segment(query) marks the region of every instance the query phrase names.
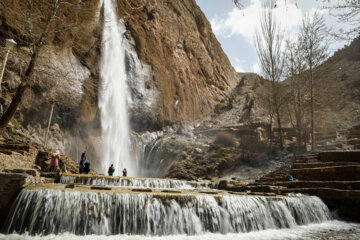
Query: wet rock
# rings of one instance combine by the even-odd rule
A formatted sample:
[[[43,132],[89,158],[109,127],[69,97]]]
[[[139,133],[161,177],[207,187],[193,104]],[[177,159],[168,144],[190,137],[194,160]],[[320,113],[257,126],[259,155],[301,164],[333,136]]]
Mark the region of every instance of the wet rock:
[[[194,149],[196,153],[202,153],[203,152],[202,149],[198,148],[196,148]]]
[[[109,191],[113,188],[110,187],[102,186],[91,186],[91,189],[98,190],[105,190]]]
[[[220,180],[218,185],[218,189],[227,189],[228,183],[228,181],[226,180]]]
[[[39,183],[40,179],[28,174],[24,173],[6,173],[0,172],[0,227],[11,209],[11,207],[17,196],[22,189],[30,184]],[[34,174],[34,172],[31,173]]]
[[[64,187],[67,188],[74,189],[75,188],[75,184],[73,183],[69,184],[68,184]]]
[[[171,190],[165,189],[167,190],[163,190],[160,192],[169,193],[181,193],[181,191],[175,190]]]
[[[136,192],[152,192],[152,189],[146,188],[148,189],[137,188],[136,189],[132,189],[131,191]]]
[[[40,177],[40,173],[37,171],[39,170],[27,168],[20,168],[18,169],[5,169],[5,172],[12,173],[20,173],[30,175],[34,177]]]

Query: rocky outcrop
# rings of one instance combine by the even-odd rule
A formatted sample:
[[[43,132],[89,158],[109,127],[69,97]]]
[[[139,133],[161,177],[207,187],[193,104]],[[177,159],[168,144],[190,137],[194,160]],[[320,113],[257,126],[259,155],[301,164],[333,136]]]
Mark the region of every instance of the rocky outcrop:
[[[126,25],[131,36],[135,41],[135,48],[141,60],[151,66],[151,76],[150,80],[155,82],[160,93],[160,104],[155,118],[161,126],[177,122],[190,122],[203,117],[211,113],[214,107],[229,91],[237,82],[235,72],[212,31],[209,23],[194,0],[184,1],[151,1],[141,2],[137,11],[131,10],[130,4],[121,1],[119,11],[126,21]]]
[[[39,182],[39,178],[38,173],[34,170],[27,169],[23,171],[17,171],[20,173],[0,173],[0,196],[1,194],[0,201],[0,227],[3,223],[5,221],[6,217],[10,211],[12,205],[21,189],[30,184],[34,184]],[[26,174],[30,172],[32,174]],[[33,176],[35,172],[35,176]]]
[[[134,51],[126,53],[130,80],[128,84],[132,92],[130,105],[134,128],[141,130],[148,128],[158,128],[180,122],[190,122],[204,117],[210,114],[217,103],[235,86],[237,79],[233,68],[212,31],[209,23],[194,0],[178,1],[129,1],[117,0],[118,16],[124,20],[127,30],[127,38]],[[98,5],[100,1],[94,0],[92,8],[86,11],[74,12],[78,18],[77,22],[82,31],[74,32],[73,36],[64,33],[52,39],[53,43],[42,49],[41,56],[37,62],[37,69],[40,74],[39,79],[34,85],[22,111],[22,117],[25,124],[44,123],[50,110],[47,98],[52,89],[55,93],[57,102],[54,114],[54,122],[59,124],[61,128],[71,127],[77,122],[88,122],[95,121],[98,116],[97,99],[99,80],[99,63],[101,51],[100,44],[101,40],[102,10]],[[20,69],[26,65],[29,57],[29,50],[25,46],[15,50],[10,56],[4,79],[5,87],[10,94],[19,82]],[[21,31],[24,26],[15,24],[10,20],[13,15],[2,13],[0,22],[1,30],[0,38],[3,40],[8,37],[20,38],[25,32]],[[10,3],[9,7],[17,11],[17,6]],[[140,65],[141,69],[132,70]],[[43,110],[43,106],[47,106],[47,110]],[[45,75],[43,70],[47,70]]]
[[[38,153],[38,150],[33,146],[29,144],[15,143],[0,143],[0,160],[1,162],[0,167],[0,171],[4,171],[4,169],[25,168],[30,168],[34,167],[36,158]]]
[[[208,122],[214,125],[221,126],[221,125],[248,124],[268,122],[267,105],[266,101],[267,85],[268,82],[260,76],[254,73],[237,73],[238,82],[236,86],[229,95],[220,102],[215,108],[214,113]]]

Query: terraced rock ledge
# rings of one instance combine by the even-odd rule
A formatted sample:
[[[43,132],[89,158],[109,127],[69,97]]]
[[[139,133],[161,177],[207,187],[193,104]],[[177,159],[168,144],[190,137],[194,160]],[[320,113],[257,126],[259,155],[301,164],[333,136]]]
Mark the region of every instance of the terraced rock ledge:
[[[352,151],[330,151],[296,156],[295,161],[291,168],[285,167],[279,169],[261,178],[250,185],[242,186],[229,185],[222,189],[234,191],[244,191],[271,192],[280,194],[293,193],[303,193],[318,196],[325,202],[330,209],[336,211],[341,218],[353,221],[360,222],[360,189],[360,151],[356,150]],[[297,180],[290,182],[285,180],[287,175],[291,175]]]
[[[212,181],[188,181],[166,178],[148,178],[126,177],[98,175],[70,174],[65,173],[58,176],[55,182],[62,183],[73,183],[89,185],[97,185],[118,186],[129,187],[152,188],[162,188],[166,189],[171,188],[190,189],[195,188],[216,188],[217,184]]]

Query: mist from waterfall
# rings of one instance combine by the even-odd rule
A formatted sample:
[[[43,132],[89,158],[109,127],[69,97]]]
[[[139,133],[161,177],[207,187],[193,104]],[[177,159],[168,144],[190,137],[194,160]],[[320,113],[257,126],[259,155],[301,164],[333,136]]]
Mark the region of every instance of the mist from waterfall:
[[[103,0],[104,17],[104,21],[102,45],[101,68],[100,72],[101,78],[101,87],[99,97],[99,107],[101,111],[101,124],[103,147],[98,171],[105,173],[111,164],[114,164],[115,170],[114,175],[120,175],[124,167],[127,168],[128,172],[133,176],[137,176],[135,164],[130,157],[129,146],[129,123],[127,102],[128,92],[126,81],[127,81],[126,62],[126,49],[127,43],[124,35],[126,29],[122,20],[117,20],[115,8],[113,0]]]

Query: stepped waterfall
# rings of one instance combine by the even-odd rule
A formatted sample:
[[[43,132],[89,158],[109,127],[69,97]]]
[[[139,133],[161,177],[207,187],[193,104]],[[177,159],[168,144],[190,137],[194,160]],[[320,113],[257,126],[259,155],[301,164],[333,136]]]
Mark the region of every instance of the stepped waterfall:
[[[226,195],[220,196],[189,195],[180,197],[176,195],[160,196],[149,194],[122,194],[74,191],[65,191],[42,189],[25,189],[20,194],[15,203],[10,216],[7,220],[5,232],[10,233],[15,231],[19,233],[27,232],[32,235],[37,234],[52,234],[71,233],[77,235],[87,235],[91,234],[104,235],[124,234],[131,235],[153,235],[158,236],[184,234],[191,235],[209,232],[218,233],[237,233],[271,229],[291,228],[300,225],[312,223],[319,223],[330,219],[330,213],[325,204],[318,197],[304,196],[274,198],[247,196]]]
[[[102,0],[104,21],[100,77],[99,107],[101,111],[101,125],[103,145],[101,162],[96,166],[99,173],[106,173],[109,166],[113,163],[116,169],[115,176],[119,176],[123,168],[127,168],[130,175],[136,177],[112,177],[101,175],[90,175],[64,174],[58,179],[59,183],[41,183],[29,186],[22,190],[14,202],[2,228],[0,239],[92,239],[177,239],[295,239],[328,239],[334,228],[345,231],[344,239],[348,239],[348,229],[359,235],[358,225],[333,220],[329,208],[317,197],[298,194],[280,195],[273,193],[230,192],[217,189],[216,183],[209,181],[195,182],[156,178],[134,178],[141,175],[155,177],[160,175],[159,165],[162,160],[159,156],[166,139],[155,141],[146,148],[141,144],[132,144],[145,155],[141,170],[139,160],[131,158],[128,108],[132,101],[129,89],[136,87],[137,67],[139,60],[135,58],[125,35],[126,29],[122,20],[117,19],[115,0]],[[133,62],[129,64],[126,59],[129,53]]]
[[[107,174],[107,170],[112,163],[116,169],[115,175],[120,175],[123,168],[127,168],[128,172],[133,176],[137,176],[138,169],[134,161],[131,159],[129,149],[129,125],[127,101],[129,95],[127,86],[126,55],[126,47],[128,47],[127,41],[124,35],[126,29],[122,20],[118,21],[113,0],[103,0],[104,18],[104,23],[102,45],[101,68],[101,88],[99,96],[99,107],[101,111],[101,125],[103,145],[101,162],[98,171]]]

